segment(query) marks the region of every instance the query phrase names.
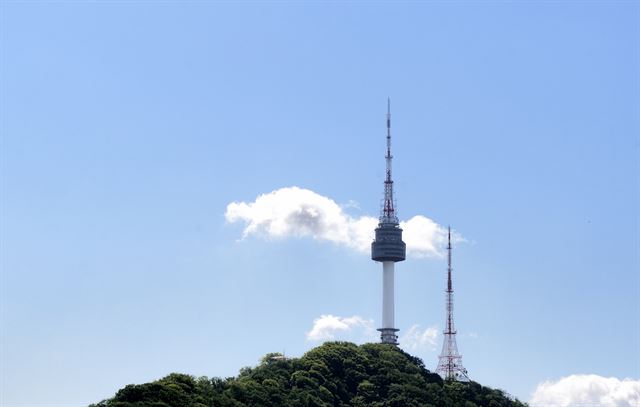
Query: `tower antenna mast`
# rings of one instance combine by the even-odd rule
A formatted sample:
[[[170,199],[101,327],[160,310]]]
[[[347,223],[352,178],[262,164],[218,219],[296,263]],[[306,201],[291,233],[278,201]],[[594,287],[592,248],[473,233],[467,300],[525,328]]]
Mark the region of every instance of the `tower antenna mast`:
[[[390,98],[388,99],[387,120],[387,130],[386,143],[387,149],[385,158],[386,164],[386,177],[384,183],[384,201],[381,221],[384,220],[390,223],[398,223],[398,219],[395,213],[393,193],[392,167],[391,140],[391,123],[390,102]]]
[[[469,381],[468,373],[462,364],[462,356],[458,353],[456,338],[456,331],[454,327],[453,314],[453,296],[452,273],[452,257],[451,234],[451,229],[449,226],[448,231],[448,243],[447,247],[448,257],[447,280],[446,299],[446,325],[444,333],[444,337],[443,346],[436,372],[443,378],[448,380]]]

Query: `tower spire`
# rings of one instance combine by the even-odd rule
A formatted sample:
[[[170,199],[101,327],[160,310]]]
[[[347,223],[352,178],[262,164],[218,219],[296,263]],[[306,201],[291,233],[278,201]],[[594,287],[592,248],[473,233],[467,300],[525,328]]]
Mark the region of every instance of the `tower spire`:
[[[447,289],[447,293],[453,294],[452,281],[452,275],[451,256],[452,252],[451,241],[451,229],[449,225],[448,228],[448,244],[447,248],[448,254],[448,266],[447,270],[448,272]]]
[[[443,346],[436,372],[446,379],[462,381],[469,381],[467,370],[462,366],[462,358],[457,349],[456,334],[457,333],[454,327],[453,314],[453,297],[452,274],[452,257],[451,234],[451,228],[448,226],[448,242],[447,247],[448,257],[446,299],[446,326],[443,335],[444,337]]]
[[[384,201],[382,211],[380,218],[380,223],[385,223],[398,224],[398,219],[395,210],[393,191],[392,168],[391,139],[391,121],[390,102],[390,98],[388,98],[387,121],[387,132],[386,141],[387,147],[385,159],[386,163],[386,175],[384,183]]]

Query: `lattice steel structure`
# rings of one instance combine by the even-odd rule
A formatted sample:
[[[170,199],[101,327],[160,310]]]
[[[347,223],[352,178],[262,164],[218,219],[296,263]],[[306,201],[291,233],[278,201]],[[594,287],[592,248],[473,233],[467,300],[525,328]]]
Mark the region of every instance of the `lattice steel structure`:
[[[452,274],[452,267],[451,256],[452,252],[451,241],[451,230],[449,226],[448,233],[448,244],[447,248],[448,254],[448,273],[446,296],[446,327],[443,335],[444,339],[443,346],[436,371],[443,379],[462,381],[469,381],[468,373],[462,364],[462,357],[458,351],[456,339],[456,331],[454,326],[453,313],[453,297]]]
[[[377,330],[381,332],[381,343],[397,345],[397,330],[394,326],[394,263],[405,260],[406,252],[406,245],[402,240],[402,229],[400,228],[394,202],[392,172],[391,137],[391,126],[390,101],[388,101],[387,122],[387,149],[385,158],[386,162],[386,175],[384,183],[384,199],[378,226],[375,230],[375,238],[371,246],[371,259],[383,263],[383,291],[382,314],[382,327]]]

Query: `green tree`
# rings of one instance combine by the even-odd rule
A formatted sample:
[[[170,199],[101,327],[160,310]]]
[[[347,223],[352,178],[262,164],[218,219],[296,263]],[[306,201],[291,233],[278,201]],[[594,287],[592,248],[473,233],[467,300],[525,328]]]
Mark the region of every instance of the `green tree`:
[[[257,366],[240,369],[238,377],[223,379],[219,378],[195,377],[183,374],[173,373],[154,382],[137,385],[131,384],[118,391],[113,398],[95,404],[90,407],[270,407],[344,407],[348,406],[361,407],[431,407],[440,406],[463,407],[521,407],[526,405],[511,398],[502,391],[485,387],[475,382],[464,383],[452,381],[444,381],[437,375],[427,370],[422,361],[394,346],[383,344],[368,344],[360,346],[345,342],[329,342],[311,350],[300,358],[284,358],[282,354],[272,353],[265,355]]]

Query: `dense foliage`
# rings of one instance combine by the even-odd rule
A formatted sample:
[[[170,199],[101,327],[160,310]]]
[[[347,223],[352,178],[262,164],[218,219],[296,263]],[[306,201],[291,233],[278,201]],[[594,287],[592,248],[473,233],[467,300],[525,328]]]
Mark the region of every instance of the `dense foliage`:
[[[300,358],[284,359],[280,354],[267,354],[256,368],[242,368],[238,377],[225,379],[200,377],[174,373],[155,382],[138,385],[129,385],[118,391],[113,398],[89,407],[207,407],[280,406],[369,406],[373,407],[392,406],[404,407],[419,406],[486,407],[525,406],[522,402],[512,399],[500,390],[491,389],[474,382],[467,383],[443,381],[439,376],[426,370],[421,360],[391,345],[375,344],[356,345],[344,342],[330,342],[311,350]]]

